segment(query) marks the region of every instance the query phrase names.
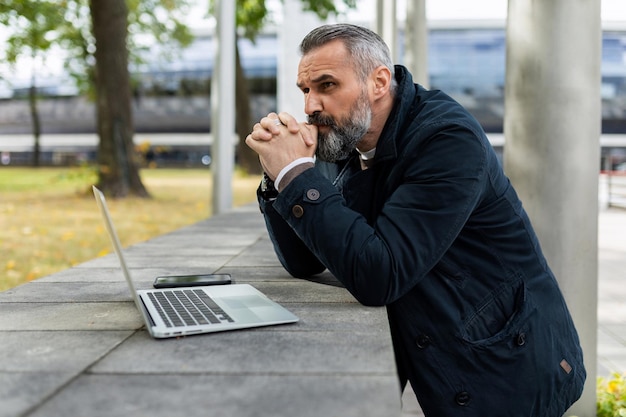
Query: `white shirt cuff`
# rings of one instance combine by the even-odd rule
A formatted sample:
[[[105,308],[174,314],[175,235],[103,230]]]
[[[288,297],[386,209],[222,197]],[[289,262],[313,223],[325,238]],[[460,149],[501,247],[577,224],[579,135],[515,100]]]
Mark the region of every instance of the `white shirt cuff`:
[[[281,180],[282,180],[286,173],[296,166],[305,163],[315,163],[315,159],[312,157],[303,157],[297,159],[293,161],[281,170],[276,179],[274,182],[276,190],[277,189],[279,189],[279,185]]]

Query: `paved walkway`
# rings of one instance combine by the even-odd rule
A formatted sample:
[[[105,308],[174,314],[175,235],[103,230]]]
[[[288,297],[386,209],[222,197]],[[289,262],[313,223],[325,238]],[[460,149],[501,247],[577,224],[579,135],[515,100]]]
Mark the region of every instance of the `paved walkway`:
[[[626,372],[626,209],[617,208],[601,209],[599,220],[599,275],[598,298],[598,376],[608,376],[612,372]]]
[[[607,208],[603,205],[600,209],[599,218],[599,239],[598,243],[599,251],[598,314],[598,350],[597,375],[607,377],[613,372],[626,373],[626,208]],[[413,394],[409,389],[403,398],[403,417],[415,417],[424,416]]]
[[[260,416],[279,417],[397,417],[400,413],[397,378],[391,338],[385,309],[362,306],[328,273],[306,280],[295,280],[281,267],[273,251],[262,217],[256,205],[249,205],[129,247],[123,251],[137,289],[150,289],[155,276],[214,272],[229,273],[236,283],[252,285],[299,317],[299,323],[155,341],[149,337],[121,273],[118,260],[112,255],[99,257],[71,268],[0,293],[0,417],[147,417],[256,417]],[[232,315],[236,319],[245,296],[215,297],[217,302],[235,309]],[[258,309],[264,312],[267,303],[256,301],[250,316]]]

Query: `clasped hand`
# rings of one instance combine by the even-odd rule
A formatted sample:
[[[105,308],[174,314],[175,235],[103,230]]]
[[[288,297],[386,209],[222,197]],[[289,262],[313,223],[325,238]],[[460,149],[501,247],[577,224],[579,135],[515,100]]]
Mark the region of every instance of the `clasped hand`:
[[[270,113],[253,126],[253,130],[246,138],[245,143],[257,153],[264,171],[273,181],[283,168],[299,158],[314,156],[317,143],[317,126],[298,121],[288,113],[282,112],[280,114]],[[277,124],[278,119],[282,124]]]

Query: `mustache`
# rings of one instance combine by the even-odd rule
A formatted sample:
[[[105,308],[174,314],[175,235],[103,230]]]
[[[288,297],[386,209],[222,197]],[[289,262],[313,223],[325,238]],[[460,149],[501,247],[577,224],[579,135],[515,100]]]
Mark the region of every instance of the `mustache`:
[[[336,126],[336,123],[333,117],[319,113],[314,113],[312,114],[307,116],[307,121],[309,124],[327,126]]]

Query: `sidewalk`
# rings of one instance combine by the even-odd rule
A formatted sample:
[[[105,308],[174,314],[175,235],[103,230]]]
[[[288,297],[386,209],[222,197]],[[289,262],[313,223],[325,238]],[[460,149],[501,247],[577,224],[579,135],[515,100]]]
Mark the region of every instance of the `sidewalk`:
[[[134,284],[139,289],[151,289],[155,275],[229,273],[237,284],[250,284],[301,318],[298,323],[156,341],[148,335],[114,255],[101,256],[73,267],[0,293],[0,417],[86,416],[91,417],[207,417],[314,417],[325,416],[362,417],[399,416],[398,382],[386,309],[362,306],[328,272],[309,280],[292,279],[276,258],[262,218],[256,205],[247,205],[128,247],[124,252]],[[240,310],[242,296],[222,297],[222,303]],[[253,310],[266,308],[267,302],[255,302]]]
[[[599,218],[599,268],[598,303],[598,376],[609,376],[611,372],[626,373],[626,209],[618,208],[601,208]]]
[[[626,373],[626,208],[606,208],[603,204],[599,210],[598,233],[598,261],[599,265],[598,284],[598,341],[597,376],[609,377],[612,372]],[[403,398],[403,417],[421,417],[423,414],[412,392],[408,389]]]

